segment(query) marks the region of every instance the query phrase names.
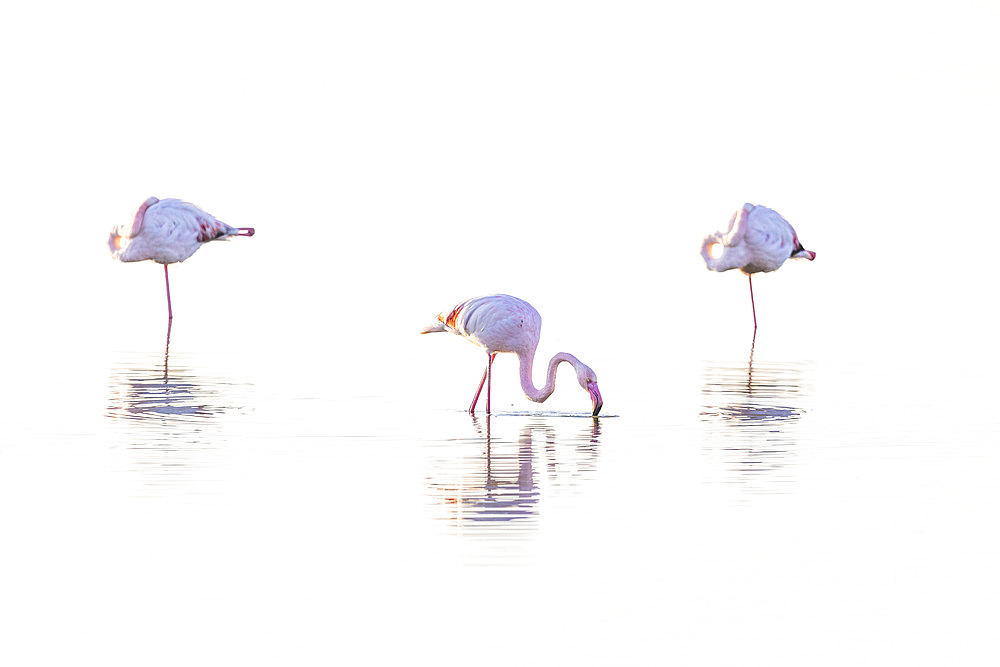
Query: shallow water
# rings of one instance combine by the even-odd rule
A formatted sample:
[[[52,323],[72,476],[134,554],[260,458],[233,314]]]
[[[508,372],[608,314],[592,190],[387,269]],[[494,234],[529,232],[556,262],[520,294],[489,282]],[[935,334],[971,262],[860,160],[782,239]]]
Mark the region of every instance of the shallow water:
[[[797,439],[803,436],[798,424],[810,409],[812,391],[808,385],[808,378],[814,375],[804,364],[758,362],[755,366],[752,355],[745,364],[723,365],[706,364],[701,417],[705,452],[723,469],[727,481],[742,485],[745,492],[786,492],[785,485],[793,482]]]
[[[43,663],[67,657],[67,646],[44,643],[46,628],[61,627],[70,645],[94,650],[114,641],[109,661],[160,664],[208,660],[320,662],[344,655],[401,658],[417,650],[462,663],[502,632],[515,639],[480,660],[490,665],[511,661],[531,642],[558,647],[558,658],[583,664],[644,663],[652,656],[675,656],[695,664],[738,661],[752,654],[780,664],[838,664],[863,651],[874,659],[928,665],[945,658],[975,665],[981,653],[962,648],[992,646],[992,619],[977,603],[997,591],[992,520],[997,502],[993,368],[960,366],[947,370],[885,365],[864,359],[781,359],[771,331],[750,346],[728,345],[731,361],[677,356],[664,383],[651,383],[640,363],[628,384],[605,383],[605,415],[589,418],[586,395],[561,377],[563,403],[538,407],[520,397],[509,361],[495,365],[495,414],[470,416],[464,408],[480,372],[478,354],[437,369],[422,392],[375,374],[361,387],[315,378],[314,368],[249,361],[244,348],[218,350],[211,340],[216,322],[175,324],[170,344],[150,326],[136,328],[148,349],[88,356],[89,335],[56,353],[48,380],[19,365],[25,393],[8,397],[1,480],[5,531],[6,620],[19,646]],[[438,363],[468,344],[446,337],[424,355]],[[38,406],[31,384],[45,385],[47,402]],[[192,638],[183,644],[163,643],[164,632]]]

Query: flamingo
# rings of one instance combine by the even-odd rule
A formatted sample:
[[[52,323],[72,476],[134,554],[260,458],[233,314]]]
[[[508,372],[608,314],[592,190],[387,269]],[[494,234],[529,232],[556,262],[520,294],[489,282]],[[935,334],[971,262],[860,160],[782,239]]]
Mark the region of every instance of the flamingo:
[[[112,229],[109,239],[109,245],[113,258],[125,262],[151,260],[164,265],[168,308],[168,321],[173,319],[169,285],[168,265],[188,258],[206,242],[238,235],[252,237],[256,231],[252,228],[234,228],[220,221],[196,206],[178,199],[159,199],[151,196],[139,206],[131,223],[116,226]]]
[[[815,252],[804,249],[791,225],[775,211],[769,208],[746,203],[738,213],[733,214],[727,234],[719,232],[707,236],[703,243],[701,252],[708,269],[720,272],[738,268],[747,275],[750,282],[750,291],[755,333],[757,326],[752,285],[752,273],[776,271],[788,258],[805,258],[811,261],[817,256]]]
[[[487,386],[486,409],[488,415],[491,411],[490,400],[491,368],[496,355],[501,352],[509,352],[518,355],[521,387],[529,400],[540,403],[545,401],[554,391],[557,366],[562,362],[569,362],[576,371],[578,383],[590,394],[592,402],[592,416],[596,417],[602,408],[603,403],[595,372],[570,353],[557,353],[549,360],[545,385],[540,389],[535,388],[532,378],[532,367],[540,335],[541,317],[534,307],[519,298],[502,294],[471,298],[460,303],[449,312],[438,315],[436,323],[422,329],[421,334],[449,331],[461,336],[485,349],[488,355],[487,366],[469,410],[473,414],[484,384]]]

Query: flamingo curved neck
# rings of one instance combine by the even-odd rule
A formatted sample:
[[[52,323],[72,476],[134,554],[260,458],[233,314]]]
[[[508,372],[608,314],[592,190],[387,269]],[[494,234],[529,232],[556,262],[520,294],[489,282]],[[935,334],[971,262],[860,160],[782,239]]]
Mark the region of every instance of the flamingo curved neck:
[[[553,392],[555,388],[556,373],[558,365],[563,362],[570,362],[575,368],[582,363],[572,354],[561,352],[554,355],[550,360],[548,364],[545,385],[540,389],[536,389],[534,385],[532,375],[534,355],[534,350],[530,354],[518,353],[520,377],[520,381],[522,389],[528,399],[535,402],[544,402]]]

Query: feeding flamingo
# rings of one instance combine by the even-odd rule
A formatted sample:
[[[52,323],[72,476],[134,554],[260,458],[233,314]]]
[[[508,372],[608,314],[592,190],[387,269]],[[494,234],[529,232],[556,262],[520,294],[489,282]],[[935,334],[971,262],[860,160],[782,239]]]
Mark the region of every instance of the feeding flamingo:
[[[176,199],[159,199],[151,197],[140,205],[131,223],[116,226],[111,231],[109,245],[113,258],[126,262],[151,260],[164,265],[168,307],[168,319],[172,320],[172,310],[169,285],[168,265],[189,258],[203,243],[236,235],[251,236],[256,232],[253,228],[235,228],[217,220],[211,215],[192,204]]]
[[[804,249],[791,225],[775,211],[763,206],[757,206],[747,203],[738,214],[733,214],[727,234],[719,232],[705,237],[701,252],[708,269],[721,272],[736,268],[748,275],[755,332],[757,327],[752,285],[752,273],[776,271],[788,258],[805,258],[811,261],[817,256],[815,252]]]
[[[570,353],[558,353],[549,360],[545,385],[540,389],[535,388],[532,377],[533,362],[540,335],[541,317],[534,307],[522,300],[508,295],[500,294],[469,299],[455,306],[450,312],[438,315],[437,322],[423,329],[420,333],[429,333],[450,331],[484,348],[489,356],[487,366],[469,410],[473,414],[484,384],[487,386],[486,413],[491,413],[490,399],[491,369],[495,356],[502,351],[518,355],[521,386],[527,398],[535,402],[544,402],[554,391],[557,366],[562,362],[569,362],[576,371],[578,382],[590,394],[592,402],[592,416],[597,416],[603,404],[595,372]]]

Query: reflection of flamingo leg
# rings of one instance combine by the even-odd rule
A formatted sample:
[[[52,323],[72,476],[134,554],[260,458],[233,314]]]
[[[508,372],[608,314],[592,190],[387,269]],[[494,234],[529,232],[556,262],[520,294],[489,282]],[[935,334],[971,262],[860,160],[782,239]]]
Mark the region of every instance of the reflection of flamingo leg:
[[[166,385],[168,378],[169,352],[170,337],[172,325],[172,319],[168,319],[168,326],[167,330],[166,339],[164,361],[164,382]]]

